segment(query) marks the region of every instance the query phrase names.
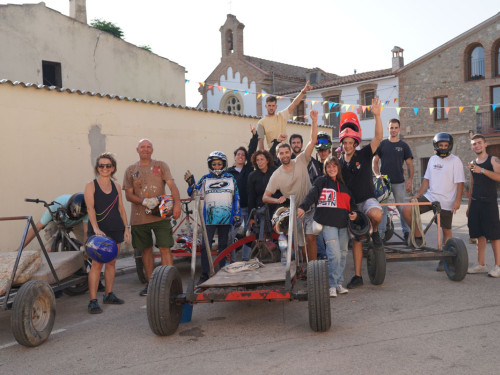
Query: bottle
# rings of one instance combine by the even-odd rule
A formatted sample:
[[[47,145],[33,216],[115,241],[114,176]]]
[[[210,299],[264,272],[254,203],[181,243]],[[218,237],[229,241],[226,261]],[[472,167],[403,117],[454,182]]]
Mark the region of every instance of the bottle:
[[[287,259],[287,251],[288,243],[287,236],[283,234],[280,234],[278,241],[278,245],[281,253],[281,261],[282,265],[286,265]]]

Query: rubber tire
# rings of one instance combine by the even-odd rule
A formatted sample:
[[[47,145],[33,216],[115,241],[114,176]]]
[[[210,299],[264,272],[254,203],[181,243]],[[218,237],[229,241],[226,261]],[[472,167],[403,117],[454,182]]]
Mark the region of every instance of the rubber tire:
[[[394,233],[394,224],[392,220],[393,219],[387,219],[386,231],[385,232],[383,241],[388,242],[392,237]]]
[[[444,263],[445,263],[444,269],[449,279],[453,281],[460,281],[464,279],[467,273],[468,265],[468,254],[467,249],[464,243],[461,239],[455,238],[451,238],[446,242],[444,251],[455,255],[452,261],[445,259]]]
[[[56,303],[54,294],[50,286],[46,282],[39,280],[31,280],[22,285],[14,299],[11,318],[11,325],[13,334],[17,342],[22,345],[28,347],[35,347],[41,345],[50,335],[55,321],[56,309]]]
[[[326,332],[331,326],[331,310],[329,292],[329,284],[328,267],[326,261],[322,260],[313,260],[308,263],[307,270],[307,286],[308,300],[309,324],[312,330],[316,332]]]
[[[149,325],[154,334],[161,336],[165,336],[173,334],[177,329],[181,319],[182,311],[182,305],[172,301],[171,298],[183,293],[181,277],[177,269],[173,266],[159,266],[154,271],[149,283],[147,299],[147,313]]]
[[[368,250],[366,258],[367,264],[367,271],[369,276],[370,282],[374,285],[380,285],[384,282],[386,274],[386,258],[385,251],[383,249],[375,250],[371,245]]]
[[[136,270],[139,281],[143,284],[144,284],[148,281],[147,280],[142,259],[142,250],[138,249],[134,249],[134,255],[136,267]]]

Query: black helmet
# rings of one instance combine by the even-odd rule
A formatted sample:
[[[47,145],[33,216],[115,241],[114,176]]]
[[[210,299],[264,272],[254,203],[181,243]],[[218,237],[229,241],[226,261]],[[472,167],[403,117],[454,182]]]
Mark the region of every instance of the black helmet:
[[[76,220],[80,219],[87,214],[87,208],[85,202],[83,193],[77,193],[72,195],[68,201],[66,208],[67,208],[67,216],[72,220]]]
[[[223,152],[219,151],[214,151],[209,154],[209,155],[207,159],[208,168],[211,172],[217,176],[221,175],[226,171],[227,167],[227,158],[225,154]],[[212,169],[212,167],[211,162],[215,160],[221,160],[223,164],[223,168],[220,170],[216,170]]]
[[[444,158],[450,155],[451,152],[453,147],[453,137],[449,134],[444,132],[440,132],[435,135],[433,139],[433,146],[436,153],[439,157]],[[439,142],[448,142],[449,144],[448,148],[446,149],[441,149],[437,146]]]
[[[322,131],[318,133],[315,147],[316,151],[331,150],[332,144],[331,138],[329,134],[325,132]]]
[[[355,240],[362,242],[368,242],[370,239],[370,235],[371,223],[367,215],[360,211],[355,210],[357,216],[356,220],[353,221],[349,219],[348,222],[348,229],[351,234]]]

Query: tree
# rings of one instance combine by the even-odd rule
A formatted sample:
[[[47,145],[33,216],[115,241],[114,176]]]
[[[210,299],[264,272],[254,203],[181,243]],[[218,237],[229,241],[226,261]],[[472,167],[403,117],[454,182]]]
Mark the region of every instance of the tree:
[[[152,48],[148,45],[142,45],[138,47],[141,48],[147,51],[152,52]]]
[[[100,19],[95,19],[91,21],[90,26],[91,26],[102,31],[107,32],[121,39],[123,38],[124,34],[120,27],[110,22]]]

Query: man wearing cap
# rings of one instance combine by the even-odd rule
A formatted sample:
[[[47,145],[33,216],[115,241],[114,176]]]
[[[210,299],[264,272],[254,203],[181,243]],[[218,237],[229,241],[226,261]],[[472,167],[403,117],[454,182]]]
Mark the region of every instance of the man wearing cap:
[[[312,88],[308,80],[304,87],[289,106],[284,110],[276,113],[277,107],[277,98],[274,96],[266,96],[266,103],[265,107],[268,113],[261,119],[257,122],[258,146],[258,150],[264,150],[264,138],[266,138],[269,149],[272,145],[274,140],[280,137],[286,137],[286,124],[294,110],[306,94],[306,92]]]
[[[372,177],[372,159],[374,154],[383,138],[383,128],[380,115],[381,113],[381,104],[380,99],[376,98],[372,100],[371,111],[375,119],[375,132],[374,137],[369,144],[358,150],[355,148],[361,143],[361,129],[357,115],[351,112],[347,112],[342,115],[340,123],[339,136],[340,143],[343,148],[343,153],[339,161],[342,168],[342,175],[355,200],[358,210],[364,213],[369,217],[373,228],[372,239],[376,250],[383,251],[383,245],[378,231],[378,227],[382,219],[382,209],[379,203],[375,197],[374,187]],[[361,274],[362,259],[363,257],[361,242],[353,240],[353,254],[355,274],[347,286],[348,289],[355,288],[363,285],[363,280]]]

